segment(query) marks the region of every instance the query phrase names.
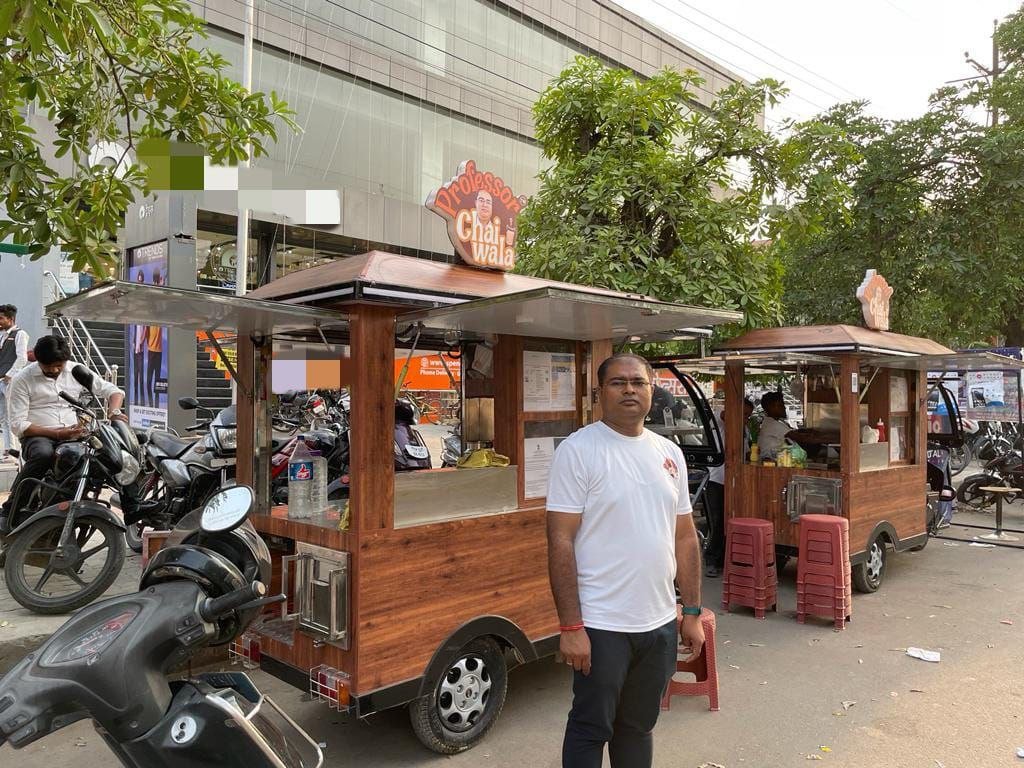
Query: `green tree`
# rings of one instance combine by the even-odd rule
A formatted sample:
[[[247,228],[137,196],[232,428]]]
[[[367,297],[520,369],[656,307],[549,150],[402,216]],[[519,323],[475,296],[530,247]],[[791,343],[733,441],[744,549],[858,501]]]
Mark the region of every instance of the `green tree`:
[[[996,90],[1006,118],[995,128],[977,121],[977,107],[994,95],[988,82],[936,91],[925,114],[906,120],[887,120],[870,115],[864,102],[839,105],[816,118],[797,125],[780,150],[780,175],[787,192],[770,210],[775,252],[785,265],[785,304],[787,321],[797,323],[860,322],[855,290],[867,268],[878,268],[894,288],[891,319],[893,330],[935,338],[951,345],[968,345],[1000,334],[1011,344],[1024,344],[1020,313],[1024,292],[1024,72],[1024,17],[1017,13],[998,29],[1008,56]]]
[[[774,102],[784,93],[776,81],[731,85],[718,94],[708,109],[695,107],[695,91],[703,83],[694,71],[665,70],[643,81],[626,71],[606,68],[594,58],[578,57],[546,89],[534,107],[537,140],[551,165],[540,174],[540,188],[520,217],[519,270],[530,274],[694,304],[743,310],[750,324],[775,324],[780,316],[781,268],[771,251],[756,246],[753,239],[759,224],[764,194],[775,187],[778,144],[761,126],[761,117],[766,101]]]
[[[254,157],[265,154],[265,140],[275,139],[278,118],[293,127],[286,105],[275,97],[249,93],[222,74],[228,63],[214,52],[193,48],[195,38],[204,36],[203,23],[190,13],[188,3],[183,0],[3,0],[0,4],[0,136],[0,196],[9,220],[0,222],[0,240],[13,234],[15,242],[32,245],[31,256],[36,259],[57,244],[70,253],[77,270],[88,264],[98,274],[106,274],[115,262],[117,249],[110,239],[123,224],[124,211],[138,193],[148,193],[144,170],[127,155],[124,169],[89,167],[89,150],[98,141],[112,141],[132,150],[147,137],[200,145],[216,164],[243,160],[249,143]],[[55,125],[57,139],[53,147],[41,145],[26,115],[32,106]]]

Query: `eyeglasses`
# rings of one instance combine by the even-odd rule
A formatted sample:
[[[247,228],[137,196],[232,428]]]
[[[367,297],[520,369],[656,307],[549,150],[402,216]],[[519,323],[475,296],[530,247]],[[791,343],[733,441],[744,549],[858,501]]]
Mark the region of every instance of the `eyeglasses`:
[[[651,382],[644,379],[630,379],[614,378],[605,382],[604,386],[617,389],[624,389],[628,386],[634,389],[642,389],[651,386]]]

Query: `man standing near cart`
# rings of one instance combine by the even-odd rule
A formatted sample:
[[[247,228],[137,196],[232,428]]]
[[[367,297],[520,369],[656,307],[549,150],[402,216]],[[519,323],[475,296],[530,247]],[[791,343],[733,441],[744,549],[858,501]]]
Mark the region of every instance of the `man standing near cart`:
[[[600,768],[606,743],[613,768],[650,768],[653,758],[653,731],[660,709],[660,699],[677,666],[677,611],[673,578],[681,596],[683,619],[679,630],[683,644],[699,655],[705,638],[700,620],[700,556],[689,496],[686,464],[679,446],[643,428],[652,401],[653,369],[642,357],[623,353],[604,360],[597,371],[602,420],[582,428],[559,445],[552,463],[547,501],[549,576],[561,626],[560,653],[573,670],[573,702],[564,736],[562,768]]]

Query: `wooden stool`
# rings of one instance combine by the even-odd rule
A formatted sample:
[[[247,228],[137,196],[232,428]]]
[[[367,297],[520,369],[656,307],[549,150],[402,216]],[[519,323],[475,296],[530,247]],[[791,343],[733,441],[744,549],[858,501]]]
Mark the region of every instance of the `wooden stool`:
[[[1019,541],[1019,537],[1002,532],[1002,507],[1003,499],[1006,494],[1019,492],[1017,488],[1002,486],[988,486],[979,488],[981,491],[994,494],[996,501],[996,528],[994,533],[984,534],[981,538],[990,540],[1013,541]]]
[[[717,666],[716,662],[715,639],[716,622],[714,612],[704,607],[700,617],[704,632],[705,640],[701,653],[691,660],[682,660],[677,657],[676,672],[686,672],[695,676],[695,682],[682,682],[671,679],[662,698],[661,710],[669,710],[671,697],[675,695],[708,696],[710,711],[719,711]],[[677,618],[677,626],[681,624],[682,618],[681,613]]]

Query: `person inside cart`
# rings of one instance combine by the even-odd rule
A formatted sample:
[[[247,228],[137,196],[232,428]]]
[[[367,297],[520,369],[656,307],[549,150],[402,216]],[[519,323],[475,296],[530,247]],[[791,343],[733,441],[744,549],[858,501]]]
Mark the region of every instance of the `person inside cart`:
[[[552,462],[547,499],[549,576],[560,625],[560,653],[573,670],[573,701],[563,740],[562,768],[600,768],[606,743],[615,768],[650,768],[653,758],[652,732],[658,718],[662,693],[675,670],[679,640],[699,655],[704,643],[700,601],[700,553],[692,516],[685,459],[679,446],[644,428],[644,420],[651,408],[653,372],[646,359],[623,353],[604,360],[597,372],[602,419],[577,431],[558,446]],[[683,619],[678,633],[674,579],[681,595]]]
[[[807,449],[816,451],[825,444],[838,442],[838,434],[817,430],[794,430],[786,420],[786,411],[783,396],[778,392],[767,392],[762,397],[760,402],[765,415],[760,427],[757,444],[761,459],[774,460],[779,452],[788,440],[798,444]]]

